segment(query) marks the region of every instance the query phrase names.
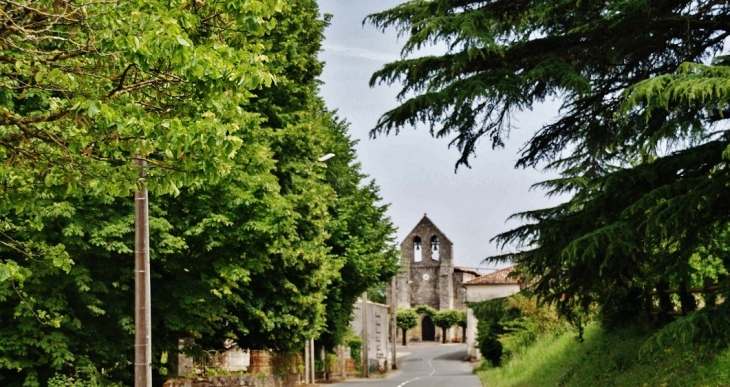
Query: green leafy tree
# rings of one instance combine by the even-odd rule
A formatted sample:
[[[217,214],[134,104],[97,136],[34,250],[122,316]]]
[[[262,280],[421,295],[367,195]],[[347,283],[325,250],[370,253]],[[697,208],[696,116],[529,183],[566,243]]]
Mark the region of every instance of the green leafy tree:
[[[442,332],[442,343],[446,343],[446,331],[453,326],[459,324],[463,317],[461,311],[450,309],[439,311],[433,315],[433,322],[435,326],[441,328]]]
[[[258,1],[243,7],[233,2],[202,4],[182,0],[171,2],[112,1],[68,2],[62,4],[50,1],[3,2],[3,31],[0,41],[4,57],[0,65],[0,107],[2,178],[9,183],[3,190],[5,209],[23,209],[36,194],[35,185],[56,187],[68,192],[106,193],[125,196],[134,188],[138,170],[132,166],[136,154],[158,167],[149,171],[148,187],[159,193],[175,193],[180,186],[194,184],[203,175],[210,181],[225,175],[240,144],[235,132],[255,122],[256,116],[236,108],[250,97],[249,90],[272,84],[274,77],[266,67],[263,47],[254,42],[274,27],[273,16],[283,5],[276,0]],[[247,40],[239,33],[239,29],[246,31]]]
[[[330,208],[330,213],[333,220],[328,227],[329,238],[327,244],[331,249],[329,253],[343,264],[336,279],[330,284],[326,301],[327,326],[321,338],[329,349],[341,343],[341,337],[349,329],[352,312],[357,299],[364,291],[374,288],[381,287],[397,273],[400,256],[394,242],[395,228],[386,214],[387,206],[379,204],[381,199],[376,185],[360,172],[359,165],[355,163],[354,142],[345,135],[346,125],[339,123],[336,127],[341,142],[333,149],[337,156],[328,162],[326,174],[328,181],[337,193],[337,199]]]
[[[287,201],[297,202],[304,214],[317,204],[323,204],[326,214],[317,212],[316,217],[322,217],[326,242],[314,245],[327,248],[329,266],[338,273],[327,280],[326,297],[317,307],[324,306],[325,325],[312,330],[311,337],[317,337],[329,350],[340,344],[348,331],[355,302],[363,291],[387,281],[396,273],[399,256],[394,246],[393,237],[395,229],[386,214],[387,206],[381,205],[377,186],[361,173],[354,150],[355,143],[347,133],[348,124],[325,108],[323,101],[318,95],[318,79],[323,66],[318,57],[326,21],[320,18],[316,2],[311,0],[288,1],[283,12],[276,16],[277,26],[262,43],[267,47],[268,64],[273,70],[278,81],[270,87],[254,91],[257,97],[250,106],[265,118],[264,126],[273,130],[272,150],[277,161],[275,173]],[[320,186],[319,191],[299,183],[309,173]],[[332,152],[336,156],[324,163],[314,163],[315,158]],[[309,229],[309,216],[303,216],[302,230]]]
[[[457,324],[461,328],[462,338],[462,342],[466,342],[466,338],[467,318],[467,312],[463,310],[458,310],[459,316],[459,320]]]
[[[132,251],[125,237],[131,235],[131,202],[114,197],[127,197],[140,184],[145,184],[156,194],[177,194],[182,187],[195,187],[219,181],[230,173],[242,144],[259,122],[258,116],[239,108],[252,96],[249,90],[272,84],[273,77],[266,67],[263,49],[254,42],[275,26],[270,17],[282,8],[278,1],[259,1],[244,7],[234,1],[201,5],[196,2],[137,2],[97,1],[85,2],[23,1],[3,2],[0,73],[0,178],[4,181],[0,196],[3,259],[0,263],[0,290],[3,313],[1,383],[7,386],[44,384],[52,373],[88,363],[98,364],[111,374],[127,367],[131,346],[124,339],[131,334],[130,268],[128,258]],[[172,223],[153,217],[151,230],[159,243],[154,247],[163,255],[185,248],[180,236],[168,233]],[[152,167],[145,182],[137,182],[138,169],[131,166],[135,157],[144,158]],[[246,30],[248,39],[244,39],[239,30]]]
[[[133,251],[133,202],[127,198],[137,183],[137,170],[129,166],[136,151],[154,165],[145,181],[154,194],[150,209],[154,359],[176,351],[179,338],[196,338],[196,347],[187,350],[218,348],[225,339],[235,339],[241,346],[297,351],[306,339],[343,328],[343,321],[328,318],[330,309],[344,314],[352,305],[345,296],[338,303],[333,288],[366,287],[389,278],[397,260],[391,241],[393,228],[379,202],[375,183],[364,184],[344,125],[325,109],[315,90],[321,64],[316,58],[325,22],[318,20],[315,1],[288,2],[256,1],[247,3],[155,2],[92,2],[84,6],[50,2],[8,3],[0,17],[45,35],[16,36],[20,30],[0,34],[3,53],[0,95],[2,118],[0,138],[4,184],[0,265],[0,382],[3,386],[38,385],[70,375],[88,364],[113,381],[129,381],[133,346],[133,275],[130,257]],[[332,168],[316,163],[317,157],[330,152],[338,154]]]
[[[408,309],[401,309],[397,310],[396,315],[396,324],[398,328],[402,330],[402,345],[406,347],[407,343],[406,334],[408,330],[413,328],[417,326],[419,317],[416,311],[410,308]]]

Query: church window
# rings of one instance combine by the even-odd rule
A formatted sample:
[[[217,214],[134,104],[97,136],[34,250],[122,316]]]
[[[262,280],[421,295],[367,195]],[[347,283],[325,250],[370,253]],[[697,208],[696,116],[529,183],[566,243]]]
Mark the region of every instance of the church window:
[[[422,260],[422,245],[421,238],[417,236],[415,236],[413,242],[414,240],[414,261],[417,262],[421,262]]]
[[[431,237],[431,252],[432,260],[439,260],[440,256],[439,255],[439,242],[438,237],[434,235],[434,236]]]

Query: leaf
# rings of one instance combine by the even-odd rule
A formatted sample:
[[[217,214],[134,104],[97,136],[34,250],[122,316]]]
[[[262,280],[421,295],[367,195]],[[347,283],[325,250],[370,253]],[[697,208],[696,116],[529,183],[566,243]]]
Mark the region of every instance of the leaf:
[[[93,117],[101,111],[101,101],[97,100],[96,101],[92,101],[87,110],[87,114],[89,117]]]
[[[188,47],[190,46],[190,43],[181,36],[177,36],[177,41],[180,45]]]

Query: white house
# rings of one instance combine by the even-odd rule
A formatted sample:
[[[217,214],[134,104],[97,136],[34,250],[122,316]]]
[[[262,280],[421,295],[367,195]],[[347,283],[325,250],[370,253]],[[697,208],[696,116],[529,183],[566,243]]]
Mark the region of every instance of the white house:
[[[522,288],[522,282],[516,278],[508,277],[515,267],[508,267],[480,277],[475,278],[463,284],[466,289],[466,302],[478,302],[493,299],[507,297],[519,292]],[[480,360],[481,354],[476,347],[477,320],[472,309],[467,307],[467,325],[466,330],[467,354],[471,359]]]

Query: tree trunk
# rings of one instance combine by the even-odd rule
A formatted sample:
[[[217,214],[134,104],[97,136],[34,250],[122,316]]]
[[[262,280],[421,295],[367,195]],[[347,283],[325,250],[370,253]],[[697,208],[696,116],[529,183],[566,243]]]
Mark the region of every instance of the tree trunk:
[[[670,295],[666,292],[669,288],[669,285],[666,281],[662,280],[657,284],[657,293],[659,300],[659,305],[660,311],[658,317],[658,321],[661,326],[667,325],[668,323],[672,321],[672,317],[668,313],[673,311],[673,307]]]
[[[686,315],[696,310],[697,308],[697,303],[695,298],[693,294],[689,293],[687,290],[687,282],[683,281],[680,283],[679,295],[681,306],[681,310],[684,315]]]
[[[704,286],[705,290],[703,294],[706,307],[714,307],[717,303],[717,294],[713,291],[711,291],[708,289],[714,285],[714,281],[710,278],[706,278],[704,281]]]
[[[446,328],[442,328],[442,343],[446,343]]]
[[[406,333],[407,331],[406,329],[402,329],[402,345],[405,346],[407,345]]]

